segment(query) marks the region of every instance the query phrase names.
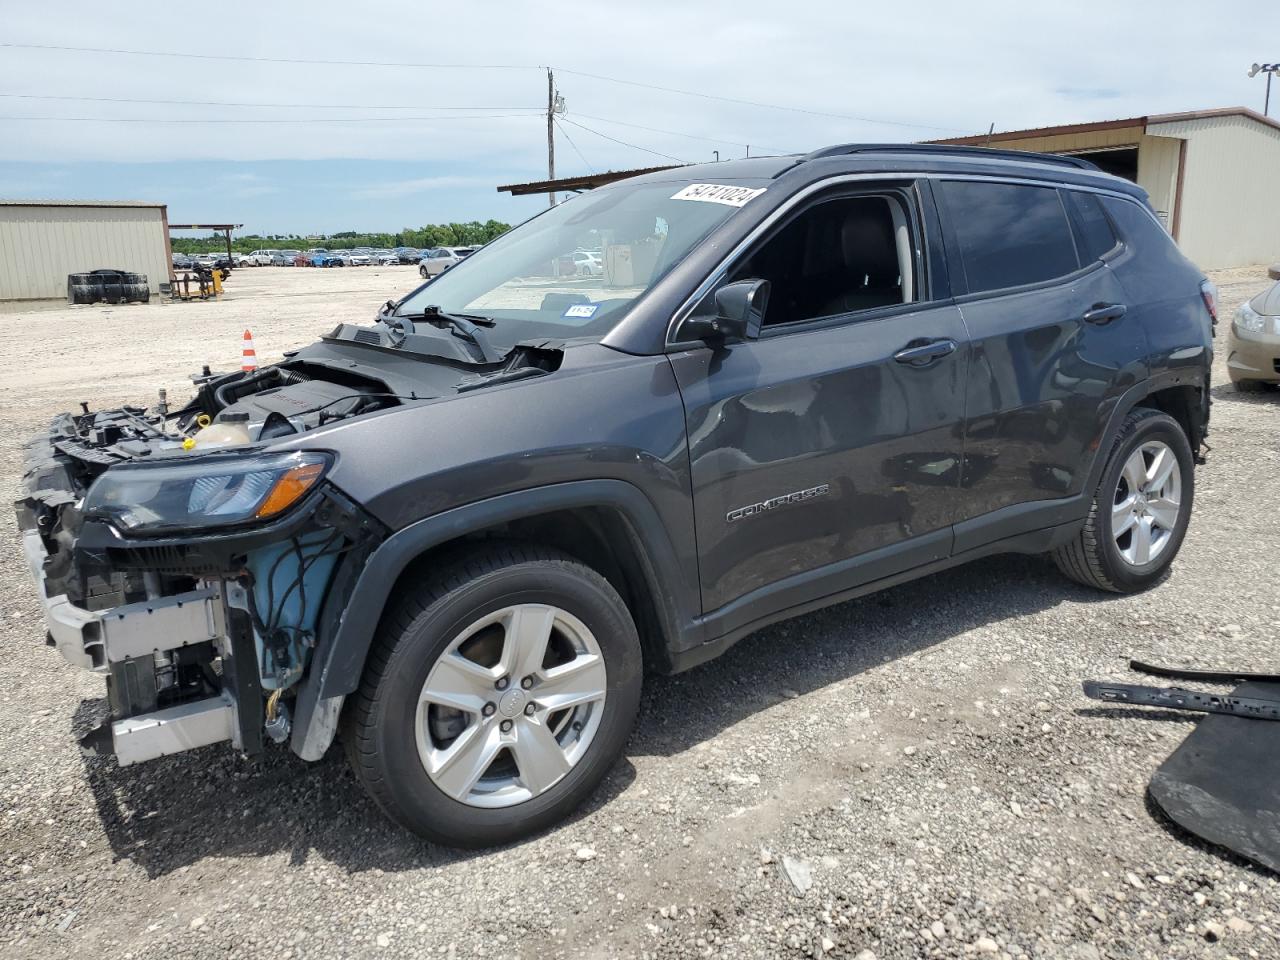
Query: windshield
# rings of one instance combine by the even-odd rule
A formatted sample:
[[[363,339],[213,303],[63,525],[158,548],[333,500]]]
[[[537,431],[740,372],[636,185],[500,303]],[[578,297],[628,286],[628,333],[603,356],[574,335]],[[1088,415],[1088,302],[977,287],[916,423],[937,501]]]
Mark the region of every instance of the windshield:
[[[412,316],[435,304],[444,313],[489,317],[496,322],[488,334],[493,343],[506,346],[535,337],[601,337],[615,325],[635,299],[656,284],[712,230],[736,212],[741,203],[684,198],[699,195],[687,181],[622,183],[579,195],[534,218],[474,252],[405,299],[395,313]],[[735,181],[734,192],[749,199],[762,191],[765,181]],[[594,257],[583,258],[582,251],[596,252]]]

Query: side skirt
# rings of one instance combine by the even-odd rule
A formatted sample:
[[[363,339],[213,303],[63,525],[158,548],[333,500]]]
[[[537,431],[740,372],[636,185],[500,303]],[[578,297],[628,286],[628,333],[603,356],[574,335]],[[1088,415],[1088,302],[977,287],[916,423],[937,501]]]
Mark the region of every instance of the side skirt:
[[[715,658],[743,637],[771,624],[838,603],[863,596],[948,569],[982,557],[1003,553],[1037,554],[1047,552],[1065,543],[1078,534],[1083,524],[1083,518],[995,540],[907,570],[834,592],[821,597],[781,608],[740,625],[730,628],[725,622],[736,610],[717,611],[703,618],[701,623],[706,635],[713,637],[690,649],[672,653],[673,673],[681,672]]]

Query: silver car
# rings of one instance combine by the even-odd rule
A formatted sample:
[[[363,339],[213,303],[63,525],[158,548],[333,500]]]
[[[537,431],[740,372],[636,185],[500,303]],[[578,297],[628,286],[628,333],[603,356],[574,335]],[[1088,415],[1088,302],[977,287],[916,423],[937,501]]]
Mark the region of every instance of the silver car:
[[[467,247],[442,247],[431,250],[425,254],[419,263],[419,273],[424,279],[437,276],[458,263],[473,252],[473,248]]]

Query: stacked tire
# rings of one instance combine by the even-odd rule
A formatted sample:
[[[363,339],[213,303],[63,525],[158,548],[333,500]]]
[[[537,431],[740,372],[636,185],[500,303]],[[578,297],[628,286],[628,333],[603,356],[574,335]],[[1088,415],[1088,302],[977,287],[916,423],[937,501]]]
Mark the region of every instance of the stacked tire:
[[[148,302],[151,296],[147,275],[112,269],[100,269],[84,273],[68,274],[67,294],[69,303],[75,304]]]

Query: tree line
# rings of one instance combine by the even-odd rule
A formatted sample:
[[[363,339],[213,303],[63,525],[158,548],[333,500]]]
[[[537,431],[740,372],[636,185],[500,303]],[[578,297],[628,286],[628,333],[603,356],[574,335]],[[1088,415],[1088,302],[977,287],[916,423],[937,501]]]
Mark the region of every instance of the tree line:
[[[509,230],[511,225],[491,219],[485,222],[433,224],[417,228],[407,227],[396,233],[363,233],[348,231],[322,236],[301,236],[296,234],[272,235],[246,234],[232,237],[232,250],[245,253],[264,248],[306,249],[313,247],[332,249],[348,249],[361,246],[379,248],[410,247],[418,249],[446,246],[468,246],[486,243]],[[225,250],[226,242],[222,234],[212,234],[205,237],[170,237],[174,253],[195,254]]]

